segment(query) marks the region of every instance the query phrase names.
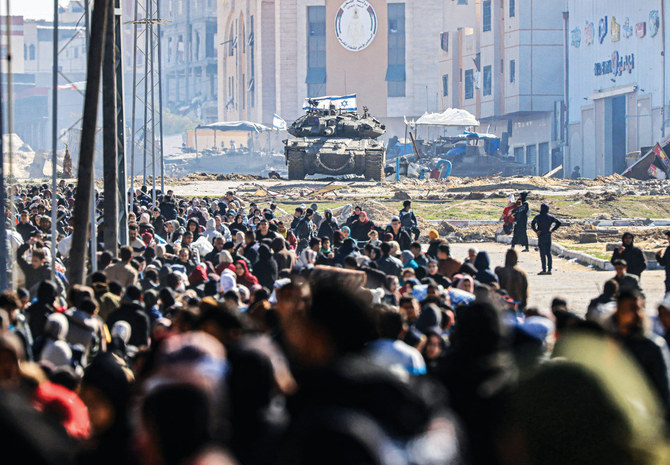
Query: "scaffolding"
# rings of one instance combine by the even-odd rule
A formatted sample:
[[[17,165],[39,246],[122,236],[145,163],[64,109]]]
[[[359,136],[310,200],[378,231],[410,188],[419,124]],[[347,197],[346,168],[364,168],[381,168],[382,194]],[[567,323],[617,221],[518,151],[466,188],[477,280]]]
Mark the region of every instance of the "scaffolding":
[[[141,173],[143,186],[147,186],[148,173],[150,169],[152,204],[156,206],[156,163],[160,163],[160,190],[164,193],[164,167],[162,111],[161,56],[161,25],[166,24],[166,20],[160,18],[160,0],[136,0],[134,19],[131,23],[134,27],[132,103],[131,128],[131,168],[130,172],[131,186],[131,195],[134,195],[135,183],[135,176]],[[136,168],[136,153],[142,153],[142,168],[139,172]],[[144,114],[138,122],[138,111]]]

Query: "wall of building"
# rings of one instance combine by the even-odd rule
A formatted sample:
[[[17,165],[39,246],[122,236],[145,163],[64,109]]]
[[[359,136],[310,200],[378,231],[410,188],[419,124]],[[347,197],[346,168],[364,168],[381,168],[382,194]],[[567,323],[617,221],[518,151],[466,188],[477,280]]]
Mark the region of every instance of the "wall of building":
[[[663,39],[661,2],[650,0],[631,2],[623,0],[568,0],[570,37],[569,58],[570,67],[569,80],[570,88],[569,119],[570,165],[580,165],[586,177],[612,173],[611,152],[612,129],[608,116],[612,98],[620,96],[625,99],[625,127],[626,135],[623,149],[627,152],[638,150],[642,147],[652,145],[663,137],[662,109],[664,97],[663,68],[664,62],[663,53],[665,46]],[[662,0],[667,12],[668,0]],[[614,56],[617,66],[612,66]]]

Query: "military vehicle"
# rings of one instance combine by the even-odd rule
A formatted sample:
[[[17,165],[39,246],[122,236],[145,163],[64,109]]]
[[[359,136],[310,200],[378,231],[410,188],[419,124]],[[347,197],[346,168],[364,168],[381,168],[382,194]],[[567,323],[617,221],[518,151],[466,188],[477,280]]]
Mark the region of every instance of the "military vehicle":
[[[290,125],[287,132],[296,138],[284,140],[289,180],[302,180],[307,175],[317,174],[334,175],[354,174],[363,175],[370,180],[379,181],[384,179],[384,172],[386,149],[383,143],[376,140],[386,132],[386,127],[368,113],[367,107],[361,115],[354,111],[345,111],[337,110],[332,106],[328,109],[317,109],[318,103],[311,100],[306,113]]]

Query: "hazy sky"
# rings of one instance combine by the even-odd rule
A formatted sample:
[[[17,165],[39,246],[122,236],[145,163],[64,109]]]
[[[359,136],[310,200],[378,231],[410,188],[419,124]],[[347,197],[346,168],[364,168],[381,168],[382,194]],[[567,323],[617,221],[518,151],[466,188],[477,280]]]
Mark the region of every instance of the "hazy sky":
[[[12,15],[21,15],[28,19],[53,19],[53,0],[10,0],[10,11]],[[5,10],[6,0],[0,0],[0,14],[5,15]],[[59,4],[63,5],[67,4],[67,0],[59,0]]]

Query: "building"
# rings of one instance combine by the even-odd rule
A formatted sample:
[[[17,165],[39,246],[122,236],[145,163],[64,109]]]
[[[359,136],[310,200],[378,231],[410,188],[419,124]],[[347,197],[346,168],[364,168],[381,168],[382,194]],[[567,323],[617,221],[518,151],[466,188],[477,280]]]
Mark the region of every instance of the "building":
[[[290,121],[300,116],[305,97],[358,94],[358,109],[365,106],[389,127],[388,134],[402,134],[404,128],[403,117],[417,117],[425,112],[439,110],[439,92],[441,88],[438,61],[434,58],[439,55],[444,0],[426,0],[389,1],[381,0],[255,0],[247,3],[228,0],[219,3],[219,30],[223,31],[219,54],[219,118],[227,120],[252,119],[258,122],[271,123],[273,112]]]
[[[161,27],[162,81],[164,96],[164,106],[175,113],[184,114],[191,112],[197,117],[207,122],[214,122],[217,118],[217,8],[215,0],[160,0],[160,17],[168,22]]]
[[[258,122],[271,123],[276,107],[275,96],[276,92],[275,41],[275,0],[251,0],[247,2],[225,0],[219,3],[218,18],[218,29],[221,33],[218,48],[218,120],[247,120]]]
[[[563,2],[548,2],[544,0],[460,0],[445,2],[443,29],[439,58],[441,75],[441,108],[453,107],[467,109],[481,121],[480,131],[493,133],[502,138],[502,150],[515,157],[517,161],[534,165],[537,174],[542,174],[563,163],[560,125],[563,96],[563,70],[564,30],[562,22]]]
[[[568,0],[570,42],[569,51],[569,167],[580,166],[582,175],[588,177],[622,172],[626,166],[626,154],[654,144],[665,138],[666,134],[664,121],[666,112],[668,87],[665,76],[668,71],[668,62],[665,58],[664,27],[663,13],[669,6],[667,0],[642,0],[635,2],[623,0]]]
[[[24,73],[24,21],[22,16],[9,16],[11,27],[11,39],[12,73]],[[8,48],[7,39],[6,26],[7,16],[0,16],[0,71],[3,75],[7,73],[7,52]]]

